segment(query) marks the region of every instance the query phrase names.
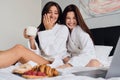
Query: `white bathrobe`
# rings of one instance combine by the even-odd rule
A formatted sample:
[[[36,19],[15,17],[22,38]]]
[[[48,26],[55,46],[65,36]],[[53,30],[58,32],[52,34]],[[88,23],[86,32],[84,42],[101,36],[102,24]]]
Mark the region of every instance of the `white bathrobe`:
[[[35,44],[37,48],[36,50],[32,50],[30,47],[30,43],[28,43],[29,48],[36,53],[41,56],[50,61],[56,61],[55,64],[56,66],[56,64],[63,65],[61,64],[60,64],[59,60],[60,62],[60,58],[61,60],[67,56],[68,56],[66,47],[66,43],[69,33],[69,32],[68,28],[64,25],[62,25],[56,24],[51,30],[47,30],[38,32],[38,35],[41,48],[44,52],[41,52],[41,51],[37,44],[35,42]]]
[[[88,64],[88,62],[92,59],[96,59],[95,50],[94,45],[90,37],[87,33],[82,30],[80,26],[76,26],[72,31],[70,35],[69,34],[68,47],[68,51],[71,55],[71,58],[68,63],[69,63],[73,66],[82,66],[83,67]]]

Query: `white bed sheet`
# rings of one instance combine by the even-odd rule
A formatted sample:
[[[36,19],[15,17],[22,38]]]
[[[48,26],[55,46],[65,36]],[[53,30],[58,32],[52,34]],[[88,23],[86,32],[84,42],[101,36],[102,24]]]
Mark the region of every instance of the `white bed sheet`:
[[[106,79],[100,77],[98,78],[94,78],[86,76],[76,76],[70,73],[74,72],[79,71],[94,70],[99,68],[82,67],[73,67],[71,68],[63,69],[59,69],[59,72],[62,74],[59,76],[50,78],[36,79],[27,79],[30,80],[106,80]],[[14,66],[10,66],[10,67],[2,69],[0,69],[0,80],[27,80],[19,76],[12,74],[12,70],[16,67]],[[115,77],[117,78],[111,78],[107,80],[119,80],[120,80],[120,77]],[[98,67],[104,69],[108,68],[108,65],[106,66],[102,67],[104,66],[100,67]],[[111,62],[112,58],[109,58],[109,62]]]

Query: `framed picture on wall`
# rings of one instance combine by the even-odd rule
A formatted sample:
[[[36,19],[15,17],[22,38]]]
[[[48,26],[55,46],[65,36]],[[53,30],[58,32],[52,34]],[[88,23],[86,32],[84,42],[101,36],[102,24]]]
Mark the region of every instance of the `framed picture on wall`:
[[[85,18],[90,18],[104,16],[118,14],[120,14],[120,0],[79,0],[80,8],[81,10],[82,8],[83,15],[88,16]]]

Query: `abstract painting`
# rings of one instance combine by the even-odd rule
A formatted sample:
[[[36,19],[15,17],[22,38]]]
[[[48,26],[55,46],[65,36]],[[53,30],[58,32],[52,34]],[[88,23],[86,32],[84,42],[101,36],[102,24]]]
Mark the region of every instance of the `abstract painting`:
[[[81,8],[84,13],[85,16],[86,14],[87,18],[89,18],[103,16],[111,15],[120,14],[120,0],[79,0],[80,6],[80,10]]]

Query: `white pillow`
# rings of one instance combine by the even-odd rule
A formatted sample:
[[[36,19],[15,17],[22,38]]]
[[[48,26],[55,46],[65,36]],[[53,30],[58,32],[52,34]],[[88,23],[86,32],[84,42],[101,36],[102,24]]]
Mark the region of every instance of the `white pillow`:
[[[97,59],[104,65],[108,64],[108,57],[113,47],[111,46],[97,45],[95,45],[96,55]]]

